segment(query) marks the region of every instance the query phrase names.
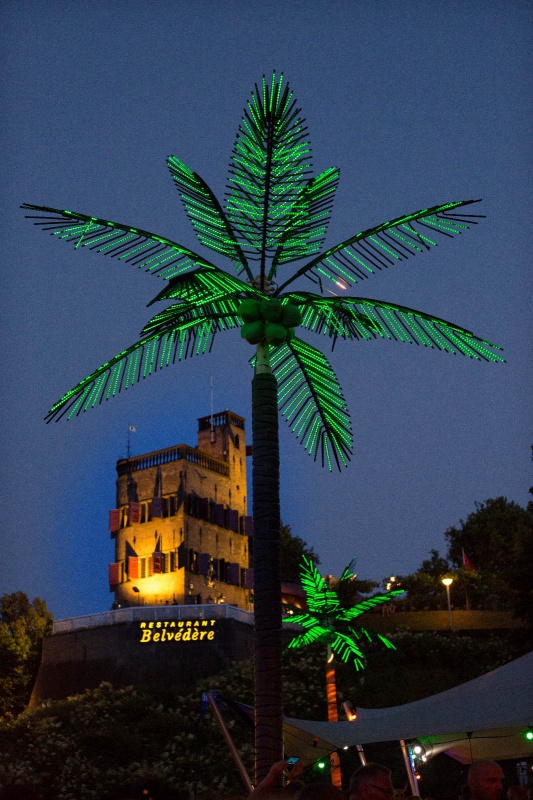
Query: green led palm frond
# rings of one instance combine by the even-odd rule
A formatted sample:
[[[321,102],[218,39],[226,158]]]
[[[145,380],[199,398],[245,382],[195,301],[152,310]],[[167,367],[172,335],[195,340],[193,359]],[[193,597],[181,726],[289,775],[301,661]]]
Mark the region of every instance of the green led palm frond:
[[[387,649],[391,649],[395,650],[397,649],[395,645],[386,637],[378,633],[379,634],[376,634],[377,638],[384,644]]]
[[[236,277],[224,271],[214,267],[204,266],[171,279],[168,285],[147,305],[149,306],[160,300],[179,299],[195,302],[204,302],[208,299],[216,299],[230,294],[241,293],[248,296],[261,298],[264,296]]]
[[[319,641],[323,641],[329,638],[329,631],[317,624],[312,628],[311,628],[304,633],[297,635],[288,643],[287,647],[290,648],[304,647]]]
[[[221,313],[217,319],[207,308],[202,316],[202,309],[180,306],[180,314],[168,319],[166,326],[162,321],[155,329],[136,343],[115,356],[81,381],[52,406],[46,418],[47,423],[54,419],[59,420],[65,413],[69,419],[98,405],[157,371],[178,361],[208,352],[212,349],[215,336],[219,331],[233,327],[231,312],[226,320]]]
[[[364,654],[354,640],[348,636],[336,631],[331,638],[330,645],[332,651],[345,663],[352,659],[357,670],[364,669]]]
[[[253,276],[248,266],[246,258],[237,240],[225,213],[211,189],[199,175],[191,170],[176,157],[170,156],[167,160],[167,164],[179,192],[187,214],[193,226],[200,243],[212,250],[225,256],[232,261],[238,273],[245,271],[251,280]]]
[[[287,226],[273,259],[268,278],[274,278],[278,265],[291,262],[314,254],[319,252],[324,243],[339,177],[339,169],[331,168],[309,180],[296,199],[290,218],[287,222]]]
[[[470,200],[449,203],[418,211],[413,214],[406,215],[359,233],[327,250],[305,265],[279,287],[279,292],[297,278],[304,275],[320,285],[323,278],[327,279],[343,289],[380,271],[425,251],[467,230],[485,216],[467,214],[458,210],[480,200]]]
[[[342,465],[346,466],[351,454],[352,442],[351,426],[347,408],[340,385],[334,372],[324,355],[314,347],[295,337],[290,342],[275,349],[271,356],[271,366],[278,383],[278,399],[280,411],[287,420],[293,431],[309,453],[316,459],[320,451],[322,464],[326,463],[331,471],[334,459],[340,471]]]
[[[364,600],[348,609],[343,609],[339,614],[339,619],[348,622],[354,619],[379,605],[392,600],[397,596],[404,593],[403,590],[394,590],[382,595],[377,595],[371,598]]]
[[[214,330],[218,331],[239,327],[240,319],[235,312],[241,300],[236,296],[227,295],[222,297],[211,297],[206,302],[183,301],[172,305],[157,313],[144,327],[141,331],[141,335],[152,332],[162,332],[174,326],[178,327],[200,325],[212,319],[215,326]]]
[[[265,259],[273,257],[291,220],[294,205],[308,178],[311,165],[309,144],[306,138],[307,130],[288,85],[284,84],[282,75],[277,78],[275,72],[269,82],[264,76],[260,87],[256,84],[237,134],[231,161],[226,196],[226,213],[241,245],[248,261],[260,262],[261,277],[265,276]]]
[[[341,576],[340,581],[343,582],[349,580],[356,576],[355,570],[357,559],[355,555],[350,562],[345,568]]]
[[[475,335],[466,329],[429,314],[406,307],[368,298],[344,297],[341,303],[347,314],[353,314],[354,324],[360,325],[366,317],[366,338],[379,338],[404,342],[435,348],[453,354],[461,354],[477,360],[496,362],[506,361],[495,351],[501,351],[500,347]]]
[[[477,360],[504,362],[503,358],[492,350],[502,351],[500,347],[475,335],[470,331],[435,316],[406,307],[369,298],[343,296],[328,298],[305,292],[294,292],[283,295],[284,300],[299,305],[302,315],[302,327],[315,333],[326,335],[332,338],[332,349],[338,338],[356,340],[390,339],[435,348],[453,354],[462,354]]]
[[[118,223],[65,210],[60,210],[47,207],[24,204],[21,208],[40,213],[33,215],[26,215],[26,218],[35,220],[34,224],[59,239],[74,244],[74,250],[82,247],[112,257],[167,280],[195,266],[212,266],[209,261],[187,248],[167,239],[143,230]]]
[[[313,613],[327,613],[336,609],[339,607],[339,600],[336,591],[330,591],[325,580],[318,572],[312,560],[302,554],[302,561],[300,567],[300,575],[302,586],[306,595],[306,601],[309,611]]]
[[[350,635],[358,641],[362,639],[370,642],[374,642],[376,638],[388,649],[397,649],[395,645],[388,639],[380,634],[370,633],[367,629],[363,627],[356,629],[349,626],[348,628]]]
[[[315,627],[318,623],[317,618],[306,613],[301,613],[290,616],[292,617],[286,619],[286,621],[294,624],[298,624],[305,628],[309,629]]]
[[[379,334],[379,329],[367,314],[362,314],[345,302],[351,298],[339,297],[326,298],[313,293],[303,292],[294,292],[283,295],[284,300],[299,306],[302,316],[301,327],[314,333],[326,335],[332,339],[332,350],[335,346],[337,339],[364,340],[370,340]]]

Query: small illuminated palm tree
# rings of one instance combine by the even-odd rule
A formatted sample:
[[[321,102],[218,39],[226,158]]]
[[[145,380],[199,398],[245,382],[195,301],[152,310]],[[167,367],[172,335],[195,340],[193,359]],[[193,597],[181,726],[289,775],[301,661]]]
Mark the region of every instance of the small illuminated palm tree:
[[[308,451],[330,467],[346,465],[352,449],[351,426],[341,387],[324,354],[294,334],[294,326],[328,336],[333,346],[338,339],[363,342],[379,339],[409,342],[489,361],[502,361],[495,346],[464,329],[433,316],[387,302],[352,296],[322,296],[324,280],[331,281],[335,291],[345,291],[349,285],[423,252],[478,223],[479,217],[464,212],[474,201],[457,201],[419,211],[352,235],[333,247],[322,250],[340,170],[332,167],[312,178],[307,128],[288,85],[275,75],[256,87],[245,110],[232,153],[225,202],[221,204],[203,179],[173,155],[167,164],[200,244],[227,259],[238,275],[232,275],[189,248],[143,229],[77,212],[27,204],[23,206],[41,228],[60,240],[116,259],[168,281],[155,300],[174,301],[145,325],[140,339],[82,380],[52,406],[47,419],[70,418],[99,404],[151,374],[179,360],[210,351],[218,334],[240,326],[243,338],[257,346],[252,384],[253,486],[256,647],[256,749],[260,776],[282,755],[281,659],[281,598],[279,574],[279,476],[278,407]],[[299,278],[309,278],[321,294],[286,289]],[[292,274],[280,277],[288,264],[306,259]]]
[[[295,614],[284,619],[285,623],[300,624],[304,629],[304,633],[295,636],[288,644],[288,648],[298,648],[318,643],[325,644],[327,649],[326,668],[326,689],[328,721],[338,721],[337,696],[334,659],[336,655],[343,663],[352,662],[357,671],[365,668],[365,657],[362,649],[362,642],[372,642],[375,637],[388,648],[395,649],[394,645],[384,636],[378,633],[373,636],[365,627],[356,628],[353,623],[364,613],[403,594],[403,590],[394,590],[362,601],[354,605],[347,607],[341,603],[344,585],[355,577],[355,556],[344,570],[336,590],[331,589],[326,579],[319,574],[312,560],[303,555],[300,571],[302,585],[306,598],[307,612]],[[340,787],[340,770],[334,767],[335,759],[332,759],[332,782]]]

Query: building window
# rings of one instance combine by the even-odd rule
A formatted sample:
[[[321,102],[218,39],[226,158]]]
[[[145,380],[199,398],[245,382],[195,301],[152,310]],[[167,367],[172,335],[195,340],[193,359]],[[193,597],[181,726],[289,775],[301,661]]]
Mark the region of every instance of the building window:
[[[191,548],[189,551],[189,572],[194,573],[198,572],[198,552]]]
[[[236,434],[234,440],[234,445],[236,449],[240,449],[240,438],[238,434]]]

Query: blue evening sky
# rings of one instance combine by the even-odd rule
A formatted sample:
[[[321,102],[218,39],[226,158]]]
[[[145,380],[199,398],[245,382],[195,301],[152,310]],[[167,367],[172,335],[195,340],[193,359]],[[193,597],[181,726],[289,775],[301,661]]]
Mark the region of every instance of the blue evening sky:
[[[377,579],[414,570],[433,548],[445,550],[443,532],[473,511],[475,502],[502,495],[525,506],[531,484],[531,271],[527,244],[531,218],[531,3],[518,0],[467,0],[438,3],[416,0],[211,0],[142,2],[138,0],[4,0],[0,14],[2,154],[2,360],[1,593],[19,590],[45,598],[56,617],[74,616],[108,609],[107,563],[113,560],[113,544],[107,531],[108,509],[114,506],[115,461],[126,454],[128,424],[137,426],[131,442],[134,454],[196,440],[196,418],[210,411],[209,377],[213,374],[215,411],[230,408],[250,420],[251,349],[235,331],[218,336],[212,353],[171,367],[75,421],[45,425],[42,419],[50,405],[87,373],[133,342],[151,314],[145,304],[163,287],[160,280],[111,259],[59,243],[32,226],[18,206],[23,202],[66,208],[152,230],[200,251],[164,162],[173,153],[203,176],[221,198],[235,133],[254,82],[274,68],[284,72],[308,120],[315,172],[338,165],[342,174],[327,240],[329,246],[357,231],[422,208],[459,199],[484,198],[478,209],[488,217],[476,228],[353,288],[353,294],[396,302],[441,316],[503,346],[507,364],[489,364],[396,342],[340,343],[331,358],[352,413],[355,447],[349,469],[331,475],[314,463],[281,420],[282,518],[319,553],[324,571],[338,574],[356,553],[361,577]],[[304,333],[305,339],[326,350],[329,341]]]

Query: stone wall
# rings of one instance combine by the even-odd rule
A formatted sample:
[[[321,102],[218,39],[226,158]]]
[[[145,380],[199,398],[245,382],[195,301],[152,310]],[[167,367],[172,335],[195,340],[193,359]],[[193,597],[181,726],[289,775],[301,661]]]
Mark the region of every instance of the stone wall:
[[[104,680],[116,686],[165,683],[190,688],[197,679],[212,675],[235,662],[251,658],[253,654],[253,627],[234,619],[215,619],[209,620],[170,621],[162,622],[148,621],[135,621],[114,625],[106,625],[52,635],[44,640],[41,664],[29,705],[35,705],[49,698],[63,698],[97,686]]]

